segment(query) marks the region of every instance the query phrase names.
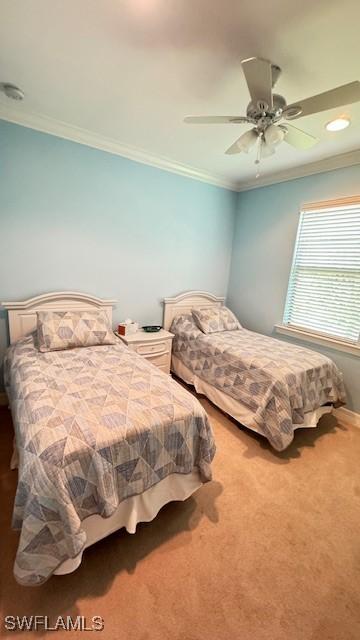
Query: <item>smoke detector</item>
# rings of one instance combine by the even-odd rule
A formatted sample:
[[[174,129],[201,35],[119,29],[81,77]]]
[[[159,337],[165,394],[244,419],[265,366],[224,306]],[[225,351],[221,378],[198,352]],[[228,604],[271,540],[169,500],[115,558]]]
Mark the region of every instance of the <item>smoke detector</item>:
[[[24,93],[20,88],[13,84],[4,82],[0,82],[0,92],[2,92],[10,99],[20,101],[24,99]]]

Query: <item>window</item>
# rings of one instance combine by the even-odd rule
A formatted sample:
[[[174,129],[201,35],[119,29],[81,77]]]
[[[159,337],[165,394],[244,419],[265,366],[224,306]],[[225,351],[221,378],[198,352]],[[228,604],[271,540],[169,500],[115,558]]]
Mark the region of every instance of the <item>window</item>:
[[[304,206],[301,212],[284,314],[283,324],[289,328],[295,328],[357,345],[360,345],[360,196],[331,202],[316,203]]]

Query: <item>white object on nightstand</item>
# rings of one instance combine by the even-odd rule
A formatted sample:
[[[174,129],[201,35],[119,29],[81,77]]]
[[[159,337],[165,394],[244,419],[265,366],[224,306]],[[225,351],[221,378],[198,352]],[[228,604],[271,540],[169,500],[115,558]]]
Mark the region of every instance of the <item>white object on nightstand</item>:
[[[170,374],[170,370],[171,354],[173,334],[163,329],[157,332],[147,332],[140,330],[132,334],[123,336],[115,332],[116,335],[131,349],[144,357],[167,374]]]

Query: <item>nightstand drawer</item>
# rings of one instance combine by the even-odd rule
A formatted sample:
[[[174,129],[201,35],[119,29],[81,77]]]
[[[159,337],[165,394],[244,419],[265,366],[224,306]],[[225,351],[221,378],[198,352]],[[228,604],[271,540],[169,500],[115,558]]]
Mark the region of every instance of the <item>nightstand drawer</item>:
[[[138,345],[136,348],[137,353],[144,356],[167,353],[169,352],[169,341],[160,341],[155,343],[146,343]]]
[[[139,330],[135,333],[123,336],[116,333],[120,340],[130,349],[145,358],[155,366],[159,368],[167,374],[170,375],[170,369],[171,353],[173,334],[162,329],[157,333],[148,333]]]
[[[156,366],[161,367],[161,368],[164,366],[169,367],[169,354],[168,352],[164,353],[164,352],[158,355],[148,355],[148,354],[145,356],[147,360]]]

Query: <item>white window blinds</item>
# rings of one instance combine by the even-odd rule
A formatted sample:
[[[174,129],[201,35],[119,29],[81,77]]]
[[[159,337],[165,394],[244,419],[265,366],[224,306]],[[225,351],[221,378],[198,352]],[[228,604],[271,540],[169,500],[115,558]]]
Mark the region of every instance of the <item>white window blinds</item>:
[[[360,334],[360,196],[331,202],[316,203],[304,206],[301,212],[284,314],[284,324],[289,326],[322,334],[353,343],[358,343]]]

